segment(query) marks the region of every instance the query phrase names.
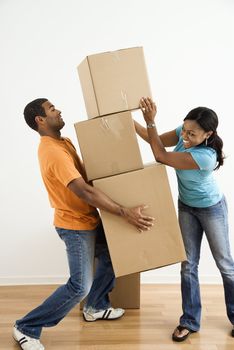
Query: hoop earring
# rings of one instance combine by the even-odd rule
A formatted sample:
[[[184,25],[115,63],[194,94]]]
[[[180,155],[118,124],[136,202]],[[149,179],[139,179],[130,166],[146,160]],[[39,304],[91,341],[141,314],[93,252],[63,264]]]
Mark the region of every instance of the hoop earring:
[[[208,143],[208,138],[206,138],[205,143],[206,147]]]

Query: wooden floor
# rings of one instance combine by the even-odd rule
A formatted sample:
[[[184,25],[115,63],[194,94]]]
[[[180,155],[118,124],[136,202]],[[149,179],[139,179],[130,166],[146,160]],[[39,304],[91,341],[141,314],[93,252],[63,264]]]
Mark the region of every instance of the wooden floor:
[[[92,323],[84,322],[80,312],[79,307],[75,307],[65,319],[56,327],[44,329],[41,340],[47,350],[171,350],[234,350],[234,338],[230,337],[231,326],[226,316],[222,286],[202,286],[203,314],[201,330],[182,343],[175,343],[171,341],[171,332],[178,323],[178,318],[181,312],[180,290],[178,285],[142,285],[141,294],[141,310],[127,310],[125,315],[122,319],[113,321],[97,321]],[[55,286],[21,286],[7,287],[0,287],[0,350],[15,350],[20,349],[12,338],[11,333],[14,320],[21,317],[27,312],[36,306],[55,289]]]

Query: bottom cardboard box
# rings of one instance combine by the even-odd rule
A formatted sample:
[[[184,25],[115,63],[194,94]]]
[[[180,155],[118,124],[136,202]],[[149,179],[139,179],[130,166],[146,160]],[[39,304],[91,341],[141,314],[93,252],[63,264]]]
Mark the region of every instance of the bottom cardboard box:
[[[134,273],[136,274],[131,274],[129,275],[116,278],[116,283],[115,287],[111,293],[110,292],[110,297],[111,305],[114,307],[120,307],[126,309],[139,309],[140,307],[140,273]]]
[[[121,204],[126,207],[132,207],[143,204],[148,206],[144,213],[155,218],[154,226],[149,231],[145,231],[141,233],[133,226],[128,223],[121,217],[109,213],[103,210],[100,210],[106,237],[113,266],[116,277],[124,276],[130,274],[166,266],[186,260],[186,255],[174,205],[168,180],[166,169],[164,165],[156,163],[141,170],[134,171],[93,181],[93,185],[101,190],[116,202]]]
[[[134,274],[129,275],[116,278],[116,282],[115,287],[111,293],[109,294],[111,303],[112,306],[116,308],[118,307],[126,309],[139,309],[140,307],[140,276],[139,272]],[[80,309],[82,309],[85,302],[85,300],[80,303]]]

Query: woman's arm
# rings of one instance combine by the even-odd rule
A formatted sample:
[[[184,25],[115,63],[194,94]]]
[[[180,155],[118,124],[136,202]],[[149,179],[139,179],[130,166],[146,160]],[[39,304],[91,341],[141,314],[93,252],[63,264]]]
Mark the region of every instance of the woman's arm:
[[[177,169],[199,169],[198,165],[193,159],[190,153],[186,152],[180,153],[182,152],[167,152],[158,134],[156,126],[154,121],[157,111],[155,103],[149,98],[142,98],[140,102],[140,107],[147,125],[148,125],[147,130],[150,144],[156,161],[160,162],[166,165],[168,165]]]
[[[147,129],[140,124],[136,121],[134,119],[134,124],[136,132],[142,139],[149,143],[149,138],[148,136]]]
[[[164,147],[171,147],[176,145],[178,141],[178,137],[176,134],[176,130],[173,130],[162,134],[159,136],[162,143],[163,143]],[[134,120],[135,129],[138,135],[147,142],[149,143],[149,138],[147,130],[148,129],[144,127],[136,121]]]
[[[161,134],[159,137],[164,147],[169,147],[176,146],[179,140],[179,139],[176,133],[176,132],[175,128],[174,130]]]

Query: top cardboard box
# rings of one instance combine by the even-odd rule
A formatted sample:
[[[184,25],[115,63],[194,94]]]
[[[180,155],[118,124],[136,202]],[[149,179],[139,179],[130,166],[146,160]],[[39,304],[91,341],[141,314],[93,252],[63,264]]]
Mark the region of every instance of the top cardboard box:
[[[82,61],[78,67],[78,72],[85,102],[88,118],[92,118],[105,115],[139,108],[140,97],[147,96],[151,97],[151,92],[147,74],[143,50],[142,46],[134,48],[124,49],[115,51],[96,54],[88,56]]]

